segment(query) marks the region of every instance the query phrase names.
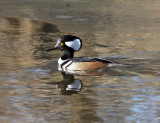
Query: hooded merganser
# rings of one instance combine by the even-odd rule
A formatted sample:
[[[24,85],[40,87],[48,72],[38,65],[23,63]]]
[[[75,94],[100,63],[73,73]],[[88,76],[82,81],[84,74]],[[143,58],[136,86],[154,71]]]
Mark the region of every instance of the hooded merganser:
[[[64,35],[58,40],[56,46],[53,47],[53,48],[46,50],[48,51],[55,50],[57,49],[62,51],[63,53],[61,57],[59,58],[58,63],[58,69],[61,71],[69,72],[70,71],[93,71],[102,68],[110,67],[114,65],[112,64],[116,64],[115,63],[108,61],[107,61],[103,59],[87,57],[82,57],[74,58],[74,52],[79,51],[81,49],[82,45],[82,41],[79,37],[70,35]]]

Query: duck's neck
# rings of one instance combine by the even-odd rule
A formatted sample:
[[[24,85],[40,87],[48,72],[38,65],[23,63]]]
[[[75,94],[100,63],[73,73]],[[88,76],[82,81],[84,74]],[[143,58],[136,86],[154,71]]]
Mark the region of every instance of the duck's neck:
[[[73,58],[74,54],[74,51],[66,50],[64,50],[62,55],[61,58],[63,60],[64,60],[68,59]]]

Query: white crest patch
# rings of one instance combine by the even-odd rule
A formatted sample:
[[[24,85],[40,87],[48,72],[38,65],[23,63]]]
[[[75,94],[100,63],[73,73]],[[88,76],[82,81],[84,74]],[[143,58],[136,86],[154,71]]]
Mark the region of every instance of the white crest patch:
[[[80,48],[82,44],[81,43],[80,39],[76,39],[72,41],[68,41],[64,43],[69,47],[72,48],[76,51],[78,51]]]

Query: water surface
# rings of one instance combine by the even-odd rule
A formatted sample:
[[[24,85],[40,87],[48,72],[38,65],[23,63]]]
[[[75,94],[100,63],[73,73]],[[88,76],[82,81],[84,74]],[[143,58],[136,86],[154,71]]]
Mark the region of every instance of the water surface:
[[[98,13],[94,20],[91,20],[91,15],[81,18],[64,14],[59,14],[55,15],[56,21],[55,23],[65,20],[66,23],[62,23],[64,31],[60,30],[58,25],[36,20],[32,20],[20,18],[0,17],[0,91],[0,120],[3,122],[64,122],[105,122],[109,121],[114,122],[159,122],[160,118],[160,82],[160,61],[159,22],[153,14],[155,14],[156,5],[150,2],[144,1],[142,2],[133,2],[134,4],[129,3],[124,7],[124,1],[121,1],[121,4],[114,4],[117,2],[109,2],[108,7],[109,8],[97,9],[97,11],[102,11],[102,15],[98,15],[101,20],[101,16],[106,17],[107,20],[101,21],[91,28],[86,29],[82,28],[86,23],[86,27],[90,27],[90,21],[92,25],[97,18]],[[60,51],[49,52],[44,51],[48,48],[55,45],[58,38],[65,34],[72,34],[80,37],[83,41],[83,46],[81,50],[75,53],[75,57],[84,56],[89,56],[102,58],[123,64],[128,64],[130,66],[116,67],[103,70],[103,74],[98,76],[89,76],[71,75],[59,72],[57,69],[57,59],[62,55]],[[73,22],[70,33],[67,33],[67,22]],[[107,11],[108,15],[103,14],[103,10],[110,9],[110,11]],[[114,10],[130,10],[125,13],[120,13],[123,11],[116,11]],[[138,12],[138,11],[134,5],[136,5],[143,11]],[[79,25],[84,25],[79,30],[75,31]],[[90,12],[93,10],[88,8],[84,10]],[[101,4],[96,4],[99,6],[104,6]],[[76,4],[76,1],[71,4],[73,8],[72,4]],[[81,4],[85,4],[84,0]],[[121,5],[120,9],[117,5]],[[136,13],[133,12],[134,9]]]

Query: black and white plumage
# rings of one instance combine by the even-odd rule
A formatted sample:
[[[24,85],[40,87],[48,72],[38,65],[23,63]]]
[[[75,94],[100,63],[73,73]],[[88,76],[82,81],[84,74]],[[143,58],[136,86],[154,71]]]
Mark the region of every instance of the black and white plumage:
[[[79,51],[81,49],[82,45],[82,40],[78,37],[70,35],[64,35],[58,40],[56,46],[52,48],[47,50],[48,51],[52,50],[56,50],[57,49],[62,51],[63,53],[61,57],[59,58],[58,62],[58,66],[59,70],[64,71],[90,71],[95,70],[101,68],[109,67],[113,65],[113,63],[109,61],[107,61],[103,59],[88,57],[82,57],[74,58],[74,52]]]

